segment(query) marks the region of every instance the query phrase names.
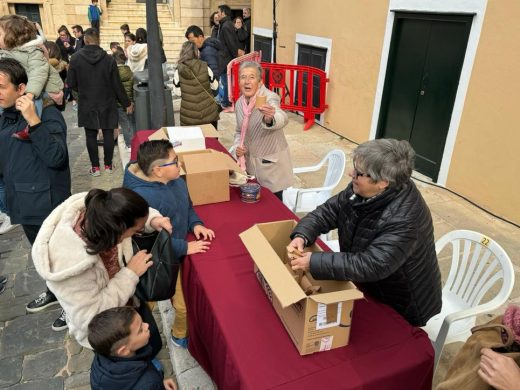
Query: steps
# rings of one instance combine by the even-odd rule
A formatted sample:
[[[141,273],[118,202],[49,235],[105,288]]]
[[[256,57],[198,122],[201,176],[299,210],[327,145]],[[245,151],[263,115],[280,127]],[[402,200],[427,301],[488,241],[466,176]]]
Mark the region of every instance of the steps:
[[[128,23],[133,34],[138,27],[146,28],[146,5],[143,3],[136,3],[135,0],[112,0],[108,5],[103,14],[100,27],[101,31],[101,48],[109,49],[110,42],[118,42],[123,46],[123,36],[120,30],[122,24]],[[186,29],[175,26],[174,19],[167,4],[158,3],[157,8],[158,19],[163,35],[163,46],[167,59],[168,63],[175,63],[177,59],[182,44],[185,40],[184,34]]]

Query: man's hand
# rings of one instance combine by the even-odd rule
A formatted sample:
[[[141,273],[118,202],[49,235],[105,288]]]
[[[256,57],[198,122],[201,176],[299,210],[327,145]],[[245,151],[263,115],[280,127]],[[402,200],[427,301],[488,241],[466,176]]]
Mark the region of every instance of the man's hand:
[[[291,260],[291,266],[292,270],[298,270],[309,271],[310,267],[310,260],[312,252],[304,252],[303,256],[295,258],[296,259]]]
[[[235,150],[235,153],[237,157],[240,157],[244,156],[247,152],[247,148],[245,147],[237,146]]]
[[[171,235],[173,231],[173,228],[171,224],[170,218],[160,216],[162,217],[157,217],[153,218],[150,222],[151,227],[155,230],[159,231],[165,228]]]
[[[209,248],[211,244],[211,242],[207,241],[189,241],[188,244],[187,255],[189,255],[199,253],[205,253]]]
[[[215,234],[213,230],[209,229],[202,225],[196,225],[193,230],[195,236],[199,241],[202,237],[205,240],[210,240],[210,241],[215,238]]]
[[[132,101],[129,106],[126,109],[126,113],[128,114],[132,114],[134,111],[134,104]]]
[[[484,381],[498,390],[512,390],[517,389],[520,382],[520,369],[516,363],[512,358],[504,356],[495,352],[488,348],[483,348],[481,351],[481,359],[479,367],[478,374]]]
[[[264,116],[264,120],[266,123],[271,124],[273,120],[276,111],[274,107],[268,104],[263,104],[263,105],[258,108],[258,109]]]
[[[29,96],[23,95],[16,100],[15,107],[18,111],[20,111],[22,115],[27,122],[29,126],[33,127],[41,122],[40,118],[37,116],[35,106],[33,100]]]
[[[288,246],[295,248],[300,252],[303,252],[304,250],[305,244],[305,240],[301,237],[295,237]]]
[[[172,378],[168,378],[163,381],[164,386],[166,390],[177,390],[177,386],[175,382]]]

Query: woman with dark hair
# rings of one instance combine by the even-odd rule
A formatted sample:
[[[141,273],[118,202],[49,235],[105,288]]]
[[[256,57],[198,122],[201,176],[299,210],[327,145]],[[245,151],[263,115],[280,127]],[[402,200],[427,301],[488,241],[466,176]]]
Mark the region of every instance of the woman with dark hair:
[[[68,63],[69,61],[69,56],[74,53],[74,49],[75,39],[71,35],[69,31],[65,25],[62,25],[58,30],[58,37],[55,42],[58,46],[60,50],[61,54],[61,59]]]
[[[217,38],[218,34],[219,26],[219,20],[218,11],[217,13],[216,11],[212,13],[210,17],[211,37],[213,38]]]
[[[135,42],[127,47],[128,66],[131,68],[132,72],[141,71],[145,69],[146,62],[148,57],[147,44],[147,34],[146,30],[142,28],[137,28],[135,36]],[[129,38],[130,34],[125,37]]]
[[[248,33],[246,29],[244,27],[244,23],[242,18],[240,17],[236,17],[233,22],[239,43],[239,48],[245,51],[248,44]]]
[[[87,327],[91,319],[97,314],[109,308],[128,305],[136,307],[138,311],[146,306],[133,296],[139,279],[153,263],[150,255],[143,251],[133,254],[131,236],[139,232],[165,229],[172,233],[172,228],[169,218],[161,216],[158,211],[149,207],[145,199],[136,193],[126,188],[116,188],[108,191],[93,189],[87,193],[80,193],[72,196],[55,209],[45,220],[33,245],[32,256],[37,271],[57,298],[66,313],[70,332],[81,345],[90,348],[87,338]]]
[[[174,92],[177,96],[181,96],[180,119],[181,126],[188,126],[199,125],[211,122],[216,129],[219,118],[219,114],[217,104],[214,99],[214,95],[212,91],[216,91],[218,87],[218,81],[206,62],[199,60],[199,52],[195,44],[189,40],[183,43],[179,56],[177,68],[174,73],[173,81],[174,87]]]

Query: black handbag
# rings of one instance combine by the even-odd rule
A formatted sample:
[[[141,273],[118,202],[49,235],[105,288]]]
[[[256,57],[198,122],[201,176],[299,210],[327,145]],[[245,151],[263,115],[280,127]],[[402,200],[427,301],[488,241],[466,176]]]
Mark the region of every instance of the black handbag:
[[[167,230],[164,229],[159,232],[155,232],[132,236],[132,245],[134,254],[144,249],[152,255],[153,264],[141,277],[136,289],[136,295],[141,299],[145,301],[157,301],[169,299],[174,295],[180,264],[173,251],[170,235]]]

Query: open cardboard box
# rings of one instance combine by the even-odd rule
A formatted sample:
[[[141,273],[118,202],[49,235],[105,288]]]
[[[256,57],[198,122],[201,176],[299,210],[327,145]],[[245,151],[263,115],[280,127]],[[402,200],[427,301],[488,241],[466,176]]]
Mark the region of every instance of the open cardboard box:
[[[148,138],[150,140],[154,140],[167,139],[173,142],[178,141],[182,142],[182,144],[174,148],[177,153],[205,149],[205,142],[204,138],[218,138],[220,135],[213,125],[209,124],[203,124],[205,125],[193,126],[163,127],[151,134]],[[169,139],[173,133],[175,139]],[[184,135],[183,133],[183,129],[187,129]]]
[[[344,281],[314,280],[308,271],[307,275],[312,283],[321,287],[321,292],[313,295],[307,296],[284,263],[286,256],[286,248],[290,241],[289,236],[296,224],[294,220],[257,224],[239,235],[254,261],[254,271],[260,283],[296,347],[301,355],[324,351],[344,346],[349,342],[350,330],[354,300],[360,299],[364,296],[351,281]],[[315,244],[310,248],[313,252],[322,250]]]

